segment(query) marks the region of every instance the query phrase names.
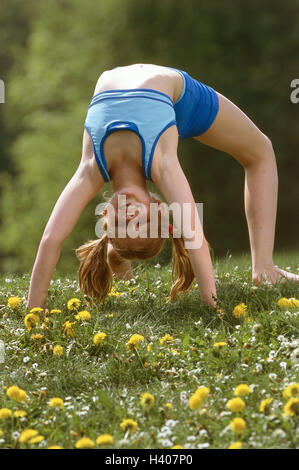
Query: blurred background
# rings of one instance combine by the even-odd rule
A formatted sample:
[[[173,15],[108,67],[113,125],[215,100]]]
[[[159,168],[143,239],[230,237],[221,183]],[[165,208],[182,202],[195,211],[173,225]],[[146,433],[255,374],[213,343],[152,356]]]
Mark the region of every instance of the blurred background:
[[[183,69],[199,80],[212,86],[240,107],[272,141],[276,152],[279,175],[279,199],[275,250],[298,250],[299,154],[299,106],[290,102],[290,82],[299,76],[299,2],[295,0],[185,0],[83,0],[53,0],[49,2],[37,0],[0,0],[0,77],[6,84],[6,103],[0,105],[0,259],[2,272],[24,272],[32,269],[41,236],[57,199],[79,164],[84,121],[98,76],[106,69],[134,63],[151,63]],[[243,198],[244,172],[241,166],[230,156],[204,146],[190,139],[179,143],[179,157],[196,201],[204,203],[204,230],[216,256],[249,252],[249,245]],[[88,239],[95,239],[95,206],[104,199],[100,193],[85,209],[72,235],[65,241],[57,270],[62,273],[70,273],[79,265],[73,250]],[[170,249],[168,245],[154,262],[168,262]],[[111,191],[111,186],[105,185],[104,190]],[[150,183],[149,189],[156,190]]]

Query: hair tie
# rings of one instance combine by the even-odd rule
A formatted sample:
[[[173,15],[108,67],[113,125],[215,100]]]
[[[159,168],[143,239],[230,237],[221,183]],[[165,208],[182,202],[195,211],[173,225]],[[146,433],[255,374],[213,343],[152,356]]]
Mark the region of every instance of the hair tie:
[[[173,232],[173,225],[171,224],[169,224],[169,233],[172,234]]]
[[[107,209],[104,209],[103,214],[105,217],[107,214]]]

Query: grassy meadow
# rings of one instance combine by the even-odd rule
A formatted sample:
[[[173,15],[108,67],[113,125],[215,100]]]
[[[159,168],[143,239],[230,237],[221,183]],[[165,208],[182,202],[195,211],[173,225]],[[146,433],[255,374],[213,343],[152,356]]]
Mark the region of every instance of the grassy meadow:
[[[299,361],[299,288],[292,284],[252,287],[250,260],[246,256],[238,258],[228,256],[224,259],[214,261],[219,303],[217,312],[201,303],[196,283],[189,293],[175,303],[171,303],[168,298],[171,282],[171,266],[138,264],[134,267],[135,279],[128,281],[114,281],[113,289],[101,307],[80,293],[75,272],[72,277],[55,275],[51,281],[45,318],[38,312],[29,313],[25,306],[31,274],[17,275],[7,274],[0,278],[0,336],[5,348],[0,365],[0,448],[72,448],[161,449],[294,448],[298,447],[299,387],[298,381]],[[298,254],[282,254],[274,259],[282,268],[299,272]]]

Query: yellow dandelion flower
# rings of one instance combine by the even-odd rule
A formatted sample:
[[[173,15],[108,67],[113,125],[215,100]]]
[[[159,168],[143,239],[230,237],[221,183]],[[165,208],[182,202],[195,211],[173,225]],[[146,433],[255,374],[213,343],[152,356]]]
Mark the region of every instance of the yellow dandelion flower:
[[[178,444],[173,446],[172,445],[171,449],[183,449],[185,448],[181,445]]]
[[[7,389],[6,393],[8,397],[17,401],[18,403],[27,399],[27,395],[25,391],[16,386],[12,386]]]
[[[112,435],[108,434],[100,434],[96,440],[96,444],[99,445],[107,445],[112,444],[114,443],[114,439]]]
[[[137,428],[138,426],[138,423],[132,419],[124,419],[120,424],[121,429],[124,431],[128,429],[132,434]]]
[[[38,333],[38,334],[31,335],[31,339],[34,341],[36,341],[42,339],[44,336],[43,335]]]
[[[80,311],[76,316],[75,314],[75,319],[78,320],[86,321],[91,319],[91,315],[90,312],[89,312],[85,310],[82,311]]]
[[[286,387],[283,391],[283,397],[286,399],[290,398],[294,396],[299,396],[299,384],[297,383],[293,383]]]
[[[128,349],[132,349],[133,347],[137,348],[139,347],[139,343],[144,340],[144,337],[142,335],[138,334],[135,334],[131,336],[129,340],[126,344],[128,348]]]
[[[174,338],[170,335],[169,334],[165,334],[161,339],[160,337],[160,344],[163,345],[167,342],[168,343],[169,343],[173,342]]]
[[[280,298],[277,302],[277,305],[281,308],[292,307],[292,302],[288,299],[284,297]]]
[[[72,298],[68,300],[67,305],[68,310],[75,310],[80,307],[81,301],[77,298]]]
[[[150,352],[152,348],[152,346],[153,345],[149,344],[147,346],[147,352]]]
[[[80,449],[90,449],[95,447],[95,445],[94,441],[89,438],[85,437],[78,440],[75,445],[75,448]]]
[[[229,449],[242,449],[242,442],[240,441],[236,441],[238,442],[231,443],[228,448]]]
[[[26,315],[24,319],[24,323],[28,331],[29,329],[29,331],[33,328],[39,323],[39,319],[38,315],[37,315],[33,313],[30,313]]]
[[[195,393],[189,399],[189,406],[191,410],[195,410],[199,408],[202,404],[203,400],[199,395]]]
[[[246,428],[246,423],[244,419],[239,417],[235,417],[230,423],[230,426],[233,431],[237,434],[242,434],[243,432]]]
[[[38,431],[35,430],[30,428],[27,428],[21,432],[21,434],[19,438],[19,442],[22,443],[26,443],[31,439],[37,436],[38,435]]]
[[[74,337],[76,336],[74,331],[72,327],[76,322],[73,322],[67,321],[63,324],[64,330],[64,334],[70,336],[70,337]]]
[[[289,300],[291,303],[293,307],[299,307],[299,300],[295,298],[290,298]]]
[[[93,338],[93,343],[96,345],[102,344],[107,337],[107,334],[103,332],[99,332],[95,334]]]
[[[44,436],[42,435],[38,435],[32,438],[27,442],[30,444],[35,444],[39,443],[44,440]]]
[[[208,387],[202,386],[195,391],[195,393],[202,401],[207,397],[210,392],[210,389]]]
[[[7,302],[7,306],[13,309],[17,308],[21,303],[21,299],[18,297],[10,297]]]
[[[27,412],[25,410],[19,409],[21,410],[16,410],[14,413],[14,417],[17,418],[21,418],[27,415]]]
[[[247,306],[243,303],[241,303],[234,307],[233,311],[233,315],[237,318],[238,318],[242,317],[246,315]]]
[[[299,398],[291,397],[285,405],[283,410],[285,415],[294,416],[299,414]]]
[[[154,403],[155,399],[153,395],[150,393],[146,392],[141,395],[140,403],[141,402],[142,407],[147,409],[151,408]]]
[[[47,448],[49,449],[62,449],[62,447],[58,445],[52,445]]]
[[[58,397],[55,397],[50,399],[48,405],[49,407],[62,408],[64,407],[64,403],[62,399]]]
[[[1,408],[0,411],[0,419],[6,419],[12,416],[12,411],[10,409],[6,408]]]
[[[226,405],[229,410],[234,412],[238,412],[241,411],[245,409],[245,403],[241,398],[237,397],[238,398],[234,398],[228,401]]]
[[[33,307],[35,308],[30,309],[29,313],[37,314],[41,314],[39,313],[43,312],[43,308],[37,307]]]
[[[59,309],[51,309],[50,312],[50,314],[57,314],[61,313],[61,310]]]
[[[272,403],[273,399],[271,398],[267,398],[263,400],[262,400],[259,407],[259,411],[266,414],[269,410],[270,404]]]
[[[213,345],[213,347],[220,348],[227,345],[227,342],[223,341],[219,341],[221,342],[215,342]]]
[[[235,388],[234,393],[234,395],[239,396],[245,396],[251,393],[251,391],[250,387],[246,384],[240,384]]]
[[[108,296],[113,297],[114,297],[118,298],[121,294],[121,292],[117,292],[114,288],[113,286],[108,294]]]
[[[173,405],[169,402],[167,402],[164,404],[165,408],[170,409],[174,408],[173,407]]]
[[[53,355],[62,355],[63,353],[63,347],[60,345],[55,345],[53,349]]]

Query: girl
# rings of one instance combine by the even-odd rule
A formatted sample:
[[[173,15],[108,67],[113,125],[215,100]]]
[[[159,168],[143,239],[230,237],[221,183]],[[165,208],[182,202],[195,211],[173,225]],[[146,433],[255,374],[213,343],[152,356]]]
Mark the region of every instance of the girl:
[[[243,166],[245,173],[245,209],[249,232],[252,261],[252,279],[254,284],[258,284],[264,279],[272,283],[287,279],[299,283],[299,276],[282,270],[273,264],[273,254],[278,182],[275,155],[270,141],[238,107],[210,87],[194,79],[186,71],[149,64],[136,64],[105,71],[99,78],[87,114],[84,127],[82,157],[78,168],[58,199],[43,233],[32,272],[27,307],[44,307],[51,278],[59,258],[62,244],[73,229],[81,213],[90,200],[96,196],[107,181],[113,181],[114,193],[110,201],[111,207],[118,208],[119,196],[126,196],[126,207],[130,206],[132,210],[126,212],[126,224],[136,217],[136,210],[140,204],[147,210],[147,223],[150,222],[150,204],[162,202],[147,190],[146,179],[153,181],[168,203],[188,204],[194,209],[195,203],[190,187],[180,165],[177,153],[178,139],[191,137],[205,144],[230,154]],[[113,273],[118,277],[132,278],[131,258],[151,258],[160,251],[163,241],[160,231],[158,238],[108,237],[106,233],[99,239],[87,243],[77,249],[77,255],[80,260],[79,279],[82,290],[100,300],[109,292]],[[182,238],[173,238],[173,265],[175,281],[171,293],[172,298],[188,289],[195,275],[197,280],[202,300],[215,308],[217,300],[213,269],[208,244],[204,236],[197,211],[193,210],[192,226],[197,236],[202,233],[202,243],[200,247],[185,250],[184,242],[188,240],[182,221]],[[118,224],[117,215],[113,221]],[[107,263],[105,254],[107,244]]]

